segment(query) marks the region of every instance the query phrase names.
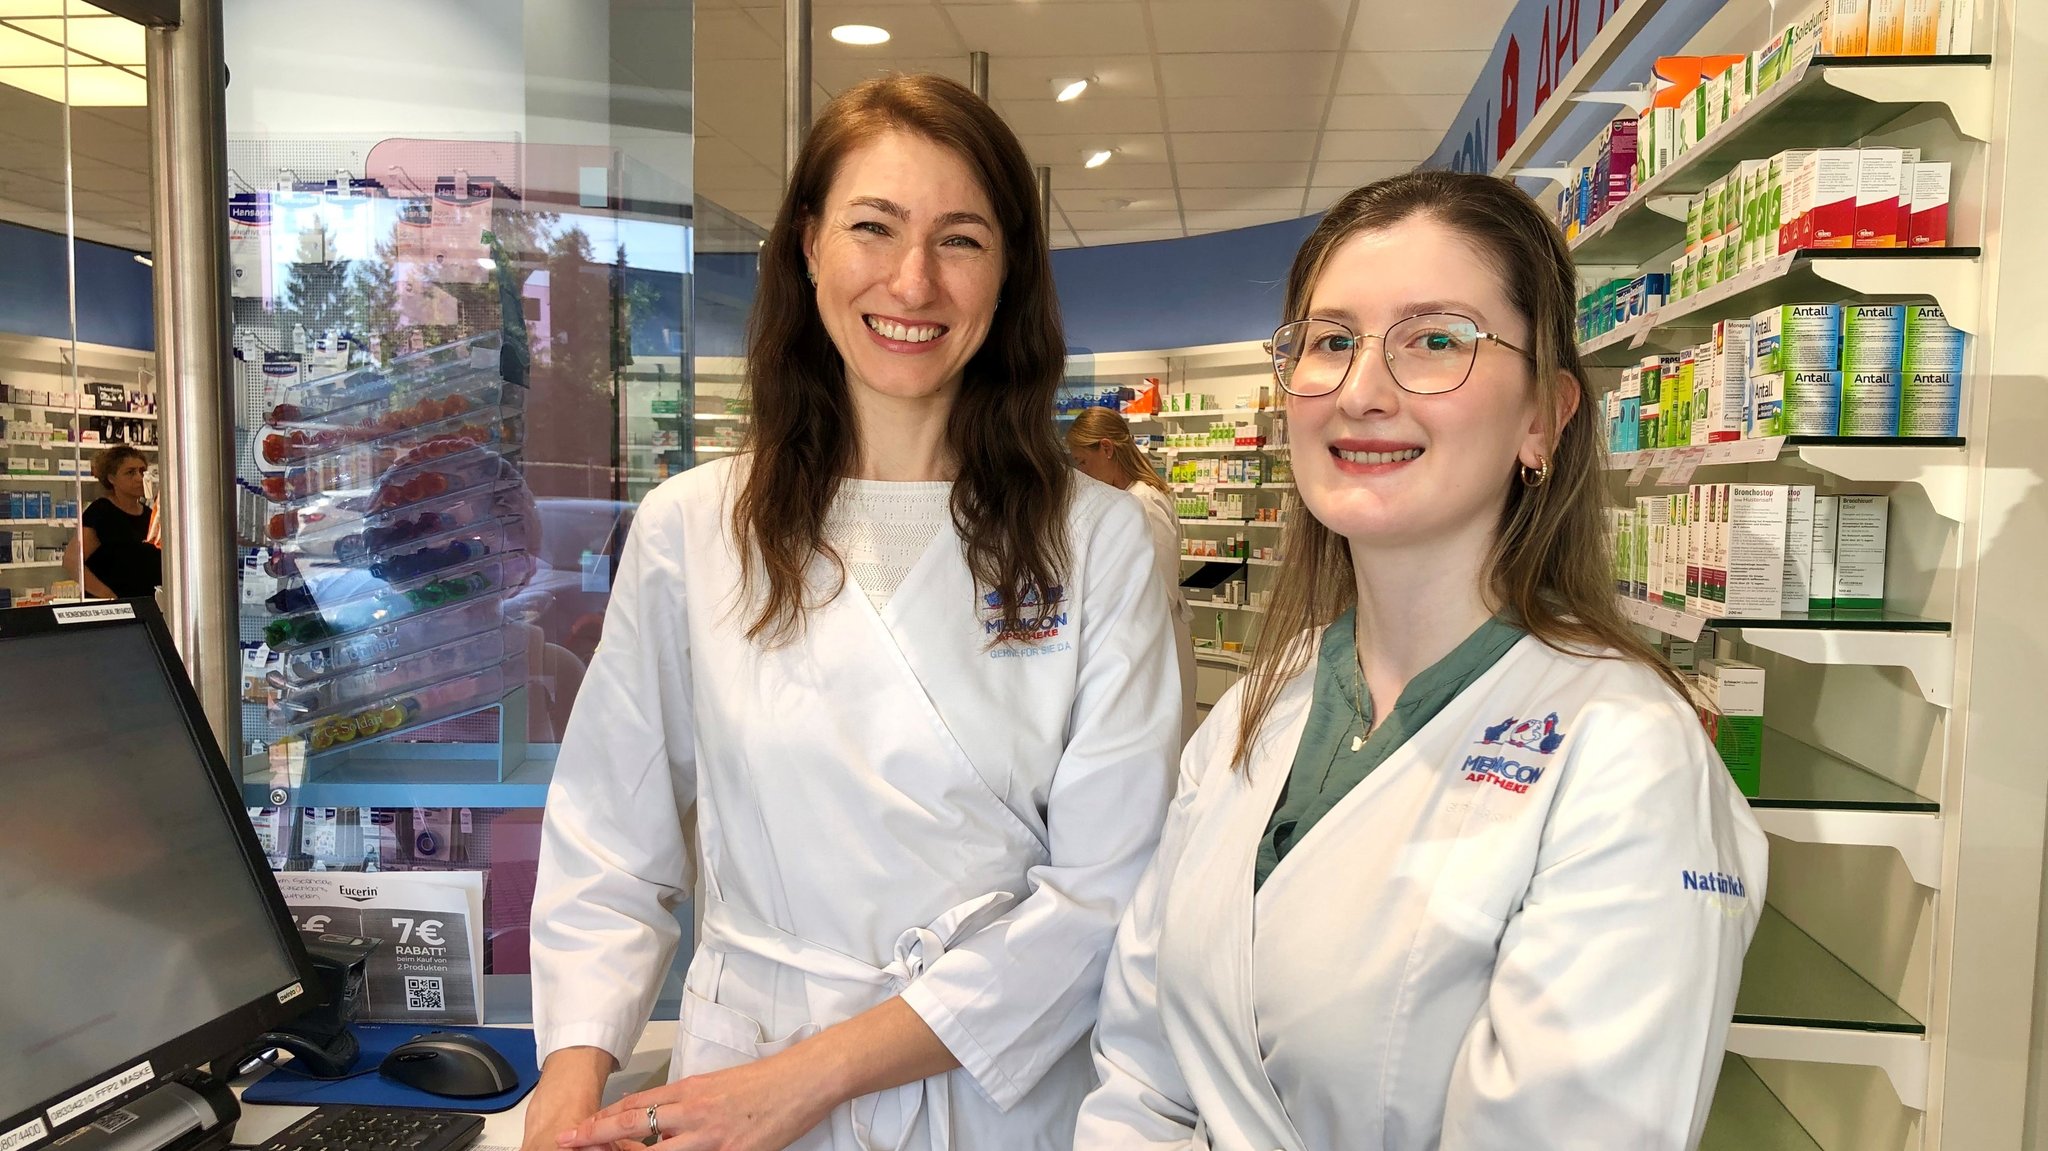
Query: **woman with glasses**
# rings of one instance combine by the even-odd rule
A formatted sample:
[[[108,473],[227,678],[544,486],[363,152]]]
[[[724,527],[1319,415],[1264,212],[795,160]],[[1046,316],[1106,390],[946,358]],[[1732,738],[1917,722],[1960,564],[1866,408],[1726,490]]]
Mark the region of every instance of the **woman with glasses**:
[[[1066,432],[1066,444],[1078,470],[1092,479],[1133,494],[1145,512],[1159,578],[1175,617],[1174,635],[1182,695],[1182,739],[1191,735],[1196,725],[1195,668],[1191,631],[1192,616],[1180,586],[1182,543],[1178,514],[1170,488],[1139,452],[1124,416],[1109,408],[1090,407],[1080,411]]]
[[[1718,1074],[1742,959],[1764,902],[1765,841],[1669,670],[1629,632],[1613,603],[1603,523],[1599,411],[1574,348],[1575,271],[1560,233],[1514,185],[1477,175],[1419,171],[1356,190],[1332,208],[1296,256],[1272,356],[1287,405],[1298,496],[1266,636],[1249,676],[1222,700],[1182,756],[1182,782],[1159,851],[1120,930],[1105,988],[1095,1052],[1102,1083],[1083,1105],[1077,1148],[1325,1149],[1688,1148],[1697,1142]]]

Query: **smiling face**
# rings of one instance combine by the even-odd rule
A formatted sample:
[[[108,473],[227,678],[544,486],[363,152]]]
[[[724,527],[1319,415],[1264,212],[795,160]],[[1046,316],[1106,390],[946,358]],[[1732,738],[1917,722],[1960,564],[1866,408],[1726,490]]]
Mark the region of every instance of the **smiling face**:
[[[1400,389],[1390,372],[1378,335],[1408,316],[1439,311],[1462,314],[1515,347],[1531,347],[1529,321],[1511,305],[1502,279],[1479,250],[1430,216],[1411,216],[1386,228],[1356,233],[1333,249],[1310,295],[1306,317],[1338,321],[1365,338],[1359,343],[1350,372],[1335,393],[1311,398],[1288,396],[1292,458],[1300,497],[1315,518],[1356,545],[1409,548],[1496,528],[1518,461],[1536,468],[1546,452],[1531,367],[1523,355],[1482,339],[1466,383],[1451,392],[1419,396]]]
[[[892,130],[847,153],[816,217],[805,226],[804,247],[824,328],[844,361],[850,387],[901,400],[950,399],[989,332],[1003,278],[1004,254],[993,207],[967,163],[956,153],[919,135]]]

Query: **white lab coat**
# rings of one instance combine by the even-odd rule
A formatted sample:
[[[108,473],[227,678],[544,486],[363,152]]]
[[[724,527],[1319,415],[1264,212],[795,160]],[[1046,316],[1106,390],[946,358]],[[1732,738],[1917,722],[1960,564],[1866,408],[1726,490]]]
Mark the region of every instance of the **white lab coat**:
[[[1114,490],[1080,483],[1068,514],[1072,564],[1060,599],[1040,609],[1037,644],[990,646],[991,614],[949,522],[879,614],[853,579],[810,615],[801,641],[769,650],[747,639],[728,510],[739,463],[702,466],[664,484],[643,503],[622,559],[600,646],[573,712],[549,795],[533,916],[533,964],[538,1050],[593,1044],[624,1058],[647,1017],[679,932],[669,910],[697,889],[703,929],[688,972],[672,1077],[724,1069],[767,1055],[899,994],[962,1063],[964,1069],[845,1105],[794,1146],[807,1149],[953,1148],[969,1151],[1069,1147],[1078,1100],[1094,1082],[1085,1046],[1114,929],[1154,848],[1172,787],[1176,710],[1166,613],[1137,506]],[[829,589],[830,565],[818,560],[812,577]],[[695,852],[686,849],[683,826],[695,816]]]
[[[1137,497],[1144,510],[1152,541],[1155,560],[1172,609],[1175,652],[1182,690],[1182,739],[1191,737],[1196,727],[1196,668],[1191,634],[1192,612],[1181,586],[1182,535],[1177,510],[1169,494],[1140,480],[1132,483],[1126,490]]]
[[[1167,1147],[1222,1151],[1536,1151],[1562,1147],[1662,1151],[1696,1144],[1717,1079],[1741,964],[1764,903],[1766,842],[1695,718],[1649,670],[1624,661],[1566,657],[1527,636],[1311,828],[1253,895],[1255,853],[1295,754],[1313,694],[1313,666],[1284,687],[1243,774],[1230,769],[1242,685],[1220,703],[1184,754],[1182,781],[1159,852],[1120,931],[1104,993],[1095,1052],[1102,1083],[1083,1105],[1076,1151]]]

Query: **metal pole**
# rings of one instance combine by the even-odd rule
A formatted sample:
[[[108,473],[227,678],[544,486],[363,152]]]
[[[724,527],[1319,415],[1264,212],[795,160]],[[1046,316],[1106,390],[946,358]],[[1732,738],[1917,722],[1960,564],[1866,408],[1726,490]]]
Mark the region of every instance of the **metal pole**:
[[[785,180],[792,177],[811,118],[812,41],[812,0],[785,0]]]
[[[970,56],[970,88],[974,93],[985,101],[989,99],[989,54],[983,51],[971,51]]]
[[[166,619],[217,739],[231,764],[240,760],[233,436],[234,418],[229,332],[225,104],[220,0],[179,0],[180,25],[152,28],[147,31],[147,76],[151,137],[154,243],[154,313],[162,408],[163,481],[161,495]]]
[[[1048,166],[1038,166],[1035,170],[1037,181],[1043,222],[1049,236],[1052,226],[1052,169]]]

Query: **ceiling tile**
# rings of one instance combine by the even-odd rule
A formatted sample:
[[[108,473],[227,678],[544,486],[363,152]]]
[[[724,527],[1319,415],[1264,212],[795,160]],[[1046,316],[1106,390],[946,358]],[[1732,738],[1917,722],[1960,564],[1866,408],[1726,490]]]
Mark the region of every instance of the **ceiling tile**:
[[[1035,99],[1055,94],[1057,86],[1075,79],[1091,79],[1090,87],[1075,103],[1080,105],[1092,100],[1157,96],[1158,90],[1150,57],[1143,55],[1070,55],[1039,57],[1018,56],[1003,50],[995,50],[990,63],[990,90],[994,100]]]
[[[1309,131],[1291,132],[1211,132],[1175,131],[1171,138],[1176,162],[1305,162],[1314,156],[1318,134]]]
[[[1172,130],[1209,132],[1228,131],[1311,130],[1321,125],[1326,97],[1320,94],[1298,94],[1279,96],[1169,98],[1166,102],[1166,114]]]
[[[1212,210],[1219,209],[1283,211],[1291,215],[1298,214],[1302,203],[1302,190],[1298,187],[1273,188],[1201,189],[1193,188],[1183,190],[1180,195],[1183,206],[1191,210]]]
[[[1326,130],[1410,127],[1427,128],[1438,138],[1455,117],[1463,103],[1464,95],[1361,94],[1335,97],[1331,102]]]
[[[1195,188],[1223,189],[1234,188],[1267,188],[1306,185],[1309,169],[1308,163],[1191,163],[1178,165],[1178,186],[1184,189]]]
[[[1172,186],[1174,182],[1172,170],[1167,164],[1127,163],[1119,159],[1114,159],[1101,167],[1092,170],[1084,168],[1077,162],[1053,166],[1052,187],[1056,197],[1071,189],[1109,191],[1132,188],[1154,188]]]
[[[1162,134],[1104,134],[1032,135],[1018,137],[1034,165],[1054,165],[1077,164],[1094,151],[1106,147],[1117,152],[1112,162],[1165,163],[1167,159],[1167,138]]]
[[[892,73],[933,73],[951,78],[964,84],[969,82],[968,60],[963,56],[909,57],[856,57],[850,56],[829,58],[815,57],[813,63],[813,80],[827,91],[835,95],[863,80]],[[780,72],[774,78],[776,90],[780,91]]]
[[[1349,49],[1363,51],[1421,51],[1474,50],[1490,52],[1517,0],[1433,0],[1426,4],[1376,4],[1354,24]],[[1592,37],[1591,11],[1584,13],[1584,40]]]
[[[1062,104],[1055,102],[1049,92],[1037,99],[996,101],[997,107],[1018,135],[1042,135],[1092,133],[1157,133],[1163,130],[1159,100],[1148,98],[1090,100],[1084,99]]]
[[[1080,241],[1086,246],[1093,247],[1181,238],[1185,234],[1179,227],[1169,230],[1146,230],[1142,229],[1090,231],[1082,230],[1078,233]]]
[[[1318,158],[1339,161],[1366,160],[1418,160],[1429,155],[1440,141],[1443,133],[1439,130],[1379,130],[1332,131],[1323,134]]]
[[[1182,225],[1179,211],[1169,210],[1142,211],[1135,209],[1104,211],[1075,211],[1070,208],[1064,213],[1071,226],[1080,231],[1136,229],[1169,229],[1178,231]]]
[[[1306,94],[1323,95],[1328,92],[1339,54],[1332,52],[1229,52],[1223,53],[1160,54],[1158,62],[1166,96],[1173,97],[1262,96]]]
[[[1341,186],[1348,189],[1411,170],[1415,167],[1414,163],[1405,161],[1387,162],[1338,162],[1322,161],[1315,166],[1313,180],[1316,187]]]
[[[1085,4],[1033,3],[964,4],[947,6],[945,12],[965,43],[965,50],[984,50],[1003,57],[1071,57],[1079,40],[1106,56],[1149,54],[1142,9],[1138,3],[1106,0]]]
[[[784,51],[779,37],[772,37],[751,17],[739,10],[709,10],[697,13],[695,19],[696,67],[698,71],[697,90],[703,92],[711,90],[700,79],[707,64],[744,60],[782,60]],[[776,75],[779,89],[779,70]]]
[[[1054,198],[1057,205],[1065,210],[1075,212],[1138,210],[1147,211],[1172,209],[1177,211],[1180,200],[1172,188],[1069,189],[1063,192],[1056,188]]]
[[[1279,51],[1295,48],[1310,50],[1340,48],[1344,24],[1351,6],[1350,0],[1153,0],[1153,14],[1158,50],[1163,53],[1231,52],[1252,49]]]
[[[1186,215],[1187,225],[1193,231],[1225,230],[1296,218],[1301,214],[1298,204],[1282,210],[1247,210],[1237,209],[1188,211]]]
[[[1340,67],[1336,91],[1341,95],[1397,93],[1466,95],[1471,90],[1491,51],[1481,49],[1466,51],[1346,52]]]

